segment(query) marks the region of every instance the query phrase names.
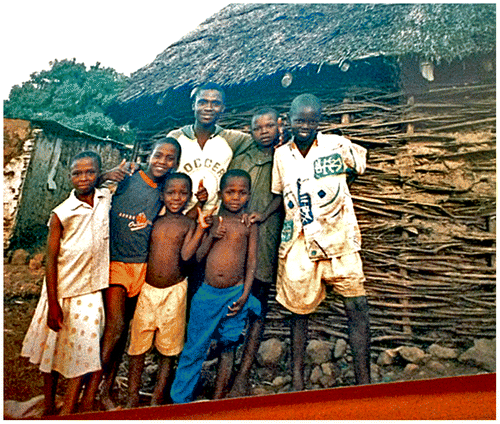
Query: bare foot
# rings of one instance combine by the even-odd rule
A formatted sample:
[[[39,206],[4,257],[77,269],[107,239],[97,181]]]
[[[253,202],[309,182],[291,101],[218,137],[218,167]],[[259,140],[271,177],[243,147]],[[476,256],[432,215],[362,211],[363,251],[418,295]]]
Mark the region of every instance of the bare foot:
[[[102,407],[105,411],[109,411],[119,409],[114,403],[109,396],[103,396],[101,395],[100,399],[100,403]]]

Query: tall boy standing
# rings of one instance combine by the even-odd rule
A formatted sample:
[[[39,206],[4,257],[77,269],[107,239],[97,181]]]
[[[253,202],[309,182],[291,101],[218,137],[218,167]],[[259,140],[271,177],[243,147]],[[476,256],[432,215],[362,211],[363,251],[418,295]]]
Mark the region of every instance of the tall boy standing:
[[[310,94],[305,94],[293,99],[289,115],[293,139],[276,150],[273,168],[272,192],[282,195],[286,214],[281,237],[277,282],[277,301],[292,312],[291,330],[292,348],[292,382],[295,390],[303,390],[303,362],[307,337],[308,317],[325,298],[326,292],[324,283],[332,285],[334,290],[342,296],[348,320],[349,341],[353,355],[356,384],[370,384],[369,324],[368,307],[363,283],[365,279],[360,256],[361,238],[346,179],[347,172],[363,173],[366,165],[366,150],[341,136],[323,134],[317,131],[321,118],[321,104],[318,98]]]
[[[226,171],[234,155],[242,152],[252,145],[252,137],[239,131],[224,129],[216,124],[225,109],[225,93],[219,85],[209,82],[196,88],[192,95],[195,121],[193,125],[187,125],[181,128],[169,132],[167,136],[177,139],[182,149],[182,154],[178,168],[179,172],[185,173],[191,177],[196,191],[191,198],[186,207],[186,214],[195,220],[198,206],[205,211],[214,209],[218,203],[217,194],[221,177]],[[203,280],[203,266],[192,269],[188,278],[188,305],[191,298]]]

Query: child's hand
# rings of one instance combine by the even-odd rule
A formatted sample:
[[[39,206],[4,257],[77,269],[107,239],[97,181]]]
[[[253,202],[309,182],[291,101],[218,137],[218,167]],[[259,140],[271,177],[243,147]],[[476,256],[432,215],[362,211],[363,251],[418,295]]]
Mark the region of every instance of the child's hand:
[[[251,215],[247,213],[243,213],[241,218],[241,222],[247,227],[249,227],[251,226],[253,222],[250,221]]]
[[[47,324],[49,328],[56,332],[58,332],[62,327],[63,319],[63,315],[62,310],[59,304],[60,303],[57,303],[49,307],[47,320]]]
[[[257,212],[252,212],[248,217],[248,221],[250,225],[256,223],[260,223],[264,221],[265,220],[263,215],[261,213]]]
[[[238,300],[228,307],[228,308],[230,312],[226,315],[229,317],[234,316],[242,309],[246,302],[247,298],[242,296]]]
[[[225,225],[223,223],[223,219],[220,215],[219,218],[218,223],[219,224],[214,227],[216,228],[212,227],[212,234],[214,238],[220,239],[224,237],[226,233],[227,230]]]
[[[206,229],[213,225],[213,214],[217,208],[217,206],[214,206],[211,210],[207,211],[203,211],[200,207],[197,207],[198,215],[198,224],[199,224],[201,228]]]
[[[124,158],[118,167],[116,167],[105,173],[106,180],[109,180],[119,182],[123,180],[127,175],[131,175],[135,172],[137,165],[135,162],[128,162],[128,164]]]
[[[281,117],[278,117],[277,121],[278,127],[278,134],[279,134],[278,138],[278,142],[274,147],[275,149],[279,147],[285,143],[286,142],[285,131],[283,120]]]
[[[208,199],[208,192],[206,188],[204,187],[203,183],[203,179],[201,179],[199,183],[197,191],[195,194],[195,195],[199,202],[203,205]]]

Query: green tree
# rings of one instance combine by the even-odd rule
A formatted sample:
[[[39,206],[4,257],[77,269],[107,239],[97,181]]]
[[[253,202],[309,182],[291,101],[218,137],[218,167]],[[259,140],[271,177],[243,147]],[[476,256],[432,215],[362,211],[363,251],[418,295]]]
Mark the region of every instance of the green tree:
[[[113,69],[101,67],[99,62],[87,69],[84,63],[77,63],[75,59],[71,60],[66,59],[50,62],[51,69],[33,73],[28,81],[13,87],[10,92],[9,99],[4,102],[4,117],[27,119],[50,119],[73,128],[78,129],[102,137],[106,137],[125,142],[132,142],[135,138],[135,134],[127,125],[119,127],[106,113],[108,107],[114,99],[129,83],[129,78]]]

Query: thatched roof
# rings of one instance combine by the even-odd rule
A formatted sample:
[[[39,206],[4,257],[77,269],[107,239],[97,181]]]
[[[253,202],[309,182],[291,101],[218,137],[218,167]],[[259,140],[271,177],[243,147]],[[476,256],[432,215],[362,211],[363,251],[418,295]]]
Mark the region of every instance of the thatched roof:
[[[133,74],[131,86],[119,96],[119,102],[128,102],[142,96],[160,95],[187,85],[191,87],[201,82],[211,80],[226,86],[250,82],[281,71],[299,69],[311,64],[341,64],[345,61],[352,61],[375,56],[392,56],[415,55],[437,63],[465,57],[472,54],[495,51],[496,19],[495,4],[299,4],[231,4],[201,24],[198,28],[170,46],[151,63]]]

